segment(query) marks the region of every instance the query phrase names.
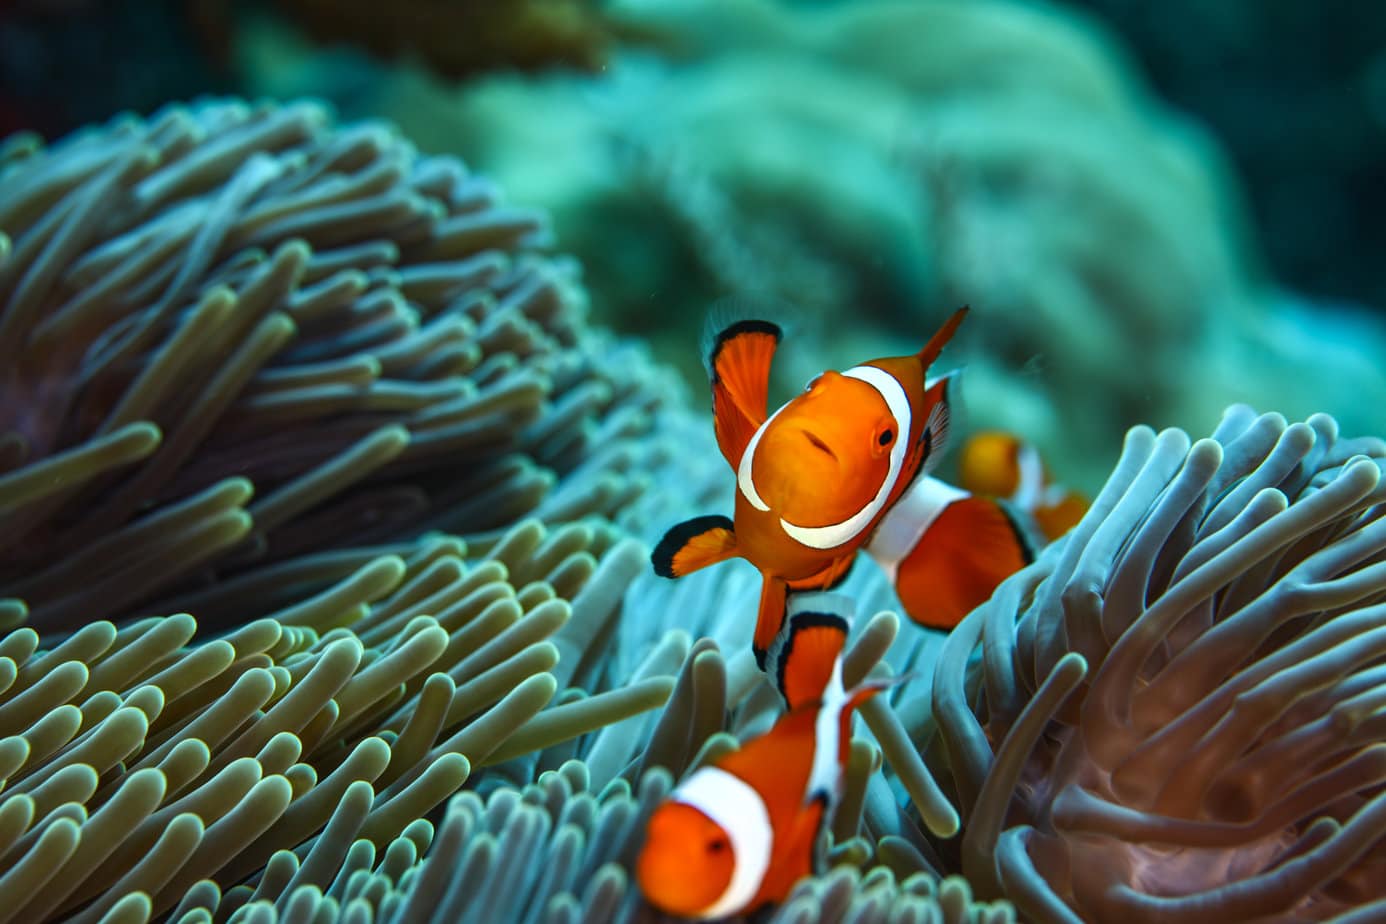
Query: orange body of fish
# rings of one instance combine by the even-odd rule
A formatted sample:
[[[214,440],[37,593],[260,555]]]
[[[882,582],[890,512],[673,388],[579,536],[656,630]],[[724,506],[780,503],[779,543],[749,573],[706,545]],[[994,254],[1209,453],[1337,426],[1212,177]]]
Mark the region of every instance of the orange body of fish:
[[[924,624],[947,629],[987,598],[998,582],[1031,559],[1023,533],[996,501],[970,496],[927,475],[946,443],[948,424],[947,379],[927,383],[927,373],[965,315],[966,308],[954,314],[917,354],[872,360],[841,372],[826,371],[810,382],[803,393],[767,415],[770,364],[781,336],[778,327],[765,321],[744,321],[727,327],[714,340],[709,354],[715,431],[720,450],[736,475],[735,517],[701,516],[670,529],[651,556],[657,573],[673,578],[738,555],[756,565],[764,579],[752,646],[761,667],[782,626],[787,592],[831,588],[841,580],[864,547],[890,574],[908,615]]]
[[[789,708],[770,731],[745,743],[740,749],[690,774],[652,814],[635,873],[649,902],[668,913],[693,918],[719,918],[756,909],[766,903],[783,901],[797,881],[821,867],[820,845],[838,803],[850,742],[850,721],[853,710],[885,685],[872,682],[849,692],[842,687],[841,654],[848,627],[849,602],[834,594],[808,594],[797,599],[774,670]]]

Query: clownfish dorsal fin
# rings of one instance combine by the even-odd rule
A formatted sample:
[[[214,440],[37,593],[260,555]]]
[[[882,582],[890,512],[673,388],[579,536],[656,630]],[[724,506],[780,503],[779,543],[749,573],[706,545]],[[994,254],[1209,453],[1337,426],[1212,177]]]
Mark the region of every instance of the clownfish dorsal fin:
[[[824,592],[793,593],[787,601],[785,626],[771,647],[770,658],[772,677],[791,711],[802,706],[831,699],[835,683],[840,694],[841,679],[838,666],[850,625],[853,600],[841,594]]]
[[[847,693],[846,701],[843,707],[843,717],[848,716],[867,701],[879,693],[912,679],[912,675],[906,674],[899,676],[881,679],[871,679],[862,682]]]
[[[735,557],[738,551],[732,520],[724,516],[710,515],[687,520],[669,529],[652,552],[651,560],[657,575],[670,578],[678,578],[707,566]]]
[[[719,448],[734,470],[739,463],[742,455],[756,430],[766,419],[771,361],[782,335],[781,328],[773,322],[746,318],[721,328],[712,338],[706,353],[713,397],[714,429]]]
[[[936,360],[970,310],[970,306],[964,306],[953,313],[943,325],[916,355],[923,369],[927,370]]]

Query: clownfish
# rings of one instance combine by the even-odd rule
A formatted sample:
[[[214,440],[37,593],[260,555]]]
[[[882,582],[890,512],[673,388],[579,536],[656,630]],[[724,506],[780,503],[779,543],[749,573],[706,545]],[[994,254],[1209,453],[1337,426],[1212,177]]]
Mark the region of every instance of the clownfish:
[[[1034,544],[1026,529],[1007,506],[992,498],[977,495],[923,474],[884,516],[865,548],[890,579],[907,614],[918,624],[944,630],[951,629],[976,607],[986,602],[1000,582],[1034,560]]]
[[[852,710],[894,681],[870,681],[850,691],[843,689],[841,655],[849,626],[850,601],[838,594],[806,593],[792,598],[774,673],[789,708],[769,731],[685,778],[651,815],[636,867],[637,880],[648,901],[668,914],[701,919],[718,918],[753,910],[769,902],[782,902],[796,882],[822,866],[821,848],[839,800],[850,743]]]
[[[1006,432],[982,431],[970,437],[961,448],[959,463],[959,481],[964,488],[975,494],[1004,499],[1031,518],[1046,540],[1051,541],[1068,532],[1086,513],[1090,502],[1080,494],[1053,483],[1035,447]]]
[[[946,443],[949,417],[948,378],[925,383],[927,372],[967,313],[966,307],[953,314],[918,354],[876,359],[843,371],[825,371],[810,382],[804,392],[767,416],[769,367],[782,334],[778,326],[764,320],[739,321],[718,333],[709,352],[715,434],[720,449],[736,476],[735,518],[703,515],[671,528],[654,549],[651,560],[658,575],[674,578],[739,555],[761,571],[762,589],[752,645],[758,664],[765,670],[767,651],[783,624],[787,591],[831,588],[844,578],[859,549],[869,544],[892,508],[910,491],[914,515],[937,512],[940,482],[926,477]],[[923,530],[897,516],[876,551],[887,560],[905,608],[914,620],[949,627],[989,595],[996,582],[1029,560],[1023,537],[993,501],[951,505],[928,529],[930,542],[919,542]],[[961,587],[940,605],[931,599],[941,578]],[[960,582],[954,575],[959,551],[968,567]],[[986,593],[959,612],[959,599],[972,600],[981,587]]]

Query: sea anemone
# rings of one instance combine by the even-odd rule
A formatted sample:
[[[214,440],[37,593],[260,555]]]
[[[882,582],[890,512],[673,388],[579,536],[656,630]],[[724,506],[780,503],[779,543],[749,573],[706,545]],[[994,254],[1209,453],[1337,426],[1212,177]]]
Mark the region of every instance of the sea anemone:
[[[486,558],[464,561],[458,540],[433,536],[377,558],[328,591],[212,639],[194,641],[198,623],[187,614],[138,620],[118,629],[108,621],[92,621],[57,645],[45,646],[31,628],[16,629],[0,641],[0,767],[6,790],[0,803],[1,919],[142,920],[171,911],[176,921],[201,908],[223,921],[242,905],[280,901],[290,921],[302,906],[332,902],[352,921],[352,904],[376,905],[377,882],[397,882],[429,846],[434,827],[427,816],[470,780],[495,784],[561,764],[573,739],[659,705],[669,696],[677,663],[648,665],[639,678],[609,678],[591,650],[618,612],[619,593],[645,562],[640,545],[587,526],[568,525],[550,532],[531,520],[509,531]],[[600,558],[595,574],[574,563]]]
[[[335,129],[319,107],[211,103],[113,123],[45,149],[21,137],[0,150],[0,625],[0,921],[177,922],[652,921],[630,879],[644,817],[685,773],[770,727],[782,705],[748,652],[755,580],[733,567],[659,586],[641,541],[727,483],[706,427],[641,351],[587,329],[573,264],[548,253],[543,216],[499,205],[496,190],[449,158],[424,158],[383,126]],[[848,685],[888,668],[917,676],[863,707],[827,852],[829,872],[799,884],[772,921],[1011,921],[1017,908],[1035,921],[1367,918],[1384,910],[1383,609],[1386,604],[1386,442],[1342,439],[1324,415],[1300,425],[1234,408],[1210,441],[1138,428],[1088,516],[944,640],[900,625],[881,573],[865,566],[846,581],[861,613],[842,672]]]
[[[495,188],[451,158],[423,158],[385,126],[333,127],[322,108],[215,102],[112,123],[43,149],[31,138],[12,138],[0,150],[0,618],[12,630],[0,642],[0,919],[224,920],[243,906],[252,921],[283,891],[290,920],[315,901],[354,920],[426,851],[443,803],[460,788],[523,781],[576,753],[578,737],[663,703],[680,662],[617,677],[604,657],[627,585],[647,565],[644,549],[626,535],[658,501],[646,470],[690,470],[662,423],[681,395],[639,350],[587,329],[573,264],[548,253],[543,215],[500,206]]]
[[[651,643],[643,662],[631,674],[635,681],[676,668],[680,672],[669,701],[659,715],[636,715],[605,728],[572,753],[573,759],[520,788],[497,787],[484,799],[469,791],[452,800],[408,904],[419,910],[417,920],[472,920],[574,922],[597,924],[674,919],[655,913],[632,886],[631,872],[648,816],[680,777],[766,729],[781,711],[778,694],[765,682],[744,649],[726,660],[710,638],[691,642],[686,632],[674,631]],[[839,812],[826,876],[806,878],[766,920],[778,924],[908,921],[1009,923],[1015,919],[1010,903],[977,900],[965,879],[937,874],[906,839],[892,835],[874,841],[862,828],[870,782],[881,766],[881,749],[863,738],[853,740],[842,807]],[[845,658],[845,680],[854,683],[874,667],[895,638],[899,621],[883,613],[865,624]],[[888,729],[899,724],[884,706],[873,713],[872,728]]]
[[[710,481],[711,438],[682,405],[682,391],[638,349],[588,329],[573,264],[548,254],[543,215],[500,205],[494,188],[450,158],[424,158],[383,126],[333,127],[322,108],[216,102],[118,121],[43,149],[31,138],[11,139],[0,152],[0,586],[0,725],[0,920],[207,921],[609,920],[648,913],[628,877],[645,813],[682,772],[773,722],[779,701],[746,657],[724,662],[714,642],[657,630],[627,591],[649,563],[637,535],[665,517],[679,492]],[[851,869],[800,889],[789,920],[817,902],[871,921],[890,911],[962,921],[974,908],[965,882],[940,882],[904,843],[882,848],[897,866],[860,872],[875,847],[856,832],[879,753],[857,741],[836,862]],[[866,625],[851,660],[854,677],[869,670],[896,635],[893,616]],[[916,759],[902,776],[957,822]],[[631,636],[649,642],[628,660],[610,656]]]
[[[1035,921],[1367,921],[1386,915],[1386,710],[1386,482],[1386,441],[1339,438],[1334,420],[1322,414],[1297,424],[1235,406],[1210,438],[1192,444],[1183,431],[1130,430],[1121,460],[1085,520],[1030,567],[1004,582],[990,602],[968,616],[944,645],[933,684],[932,713],[939,735],[929,763],[962,806],[964,836],[946,852],[982,895],[1005,895]]]
[[[422,158],[396,132],[378,124],[335,129],[321,106],[218,103],[169,108],[147,121],[125,117],[42,150],[32,138],[13,138],[0,151],[0,511],[0,594],[25,600],[32,625],[44,631],[76,629],[90,619],[168,612],[232,574],[277,575],[230,606],[240,621],[268,612],[307,588],[325,587],[371,558],[345,549],[416,536],[428,528],[469,536],[480,549],[527,513],[551,523],[619,513],[648,483],[634,472],[653,448],[658,409],[679,396],[639,354],[587,331],[573,263],[547,253],[543,214],[500,204],[496,188],[451,158]]]

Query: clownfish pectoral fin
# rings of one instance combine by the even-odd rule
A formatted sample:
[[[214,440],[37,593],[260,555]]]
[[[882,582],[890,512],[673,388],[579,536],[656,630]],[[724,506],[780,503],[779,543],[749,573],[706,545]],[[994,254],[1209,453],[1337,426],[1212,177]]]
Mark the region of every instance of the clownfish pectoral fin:
[[[920,436],[918,477],[927,475],[933,470],[948,448],[952,424],[952,404],[957,378],[956,373],[950,373],[926,383],[924,407],[928,408],[925,424]]]
[[[1001,581],[1033,560],[1032,544],[1023,529],[1001,502],[988,498],[965,495],[945,506],[895,567],[895,588],[908,615],[919,624],[941,629],[951,629],[972,610],[986,601]]]
[[[784,631],[775,641],[771,659],[773,679],[785,700],[789,710],[821,700],[833,677],[834,666],[843,652],[853,609],[853,601],[841,593],[795,593],[788,598]]]
[[[785,621],[787,585],[783,579],[763,573],[762,589],[758,609],[757,621],[752,642],[752,650],[758,667],[763,671],[768,671],[769,653],[771,648],[780,634]]]
[[[916,356],[926,371],[936,360],[970,310],[969,306],[964,306],[953,313]]]
[[[712,339],[707,356],[713,396],[714,430],[720,450],[734,470],[756,430],[766,420],[771,362],[781,336],[781,329],[774,323],[761,320],[741,320],[722,329]]]
[[[735,557],[738,552],[732,521],[725,516],[711,515],[690,519],[670,528],[651,553],[651,560],[657,575],[670,578],[678,578],[707,566]]]

